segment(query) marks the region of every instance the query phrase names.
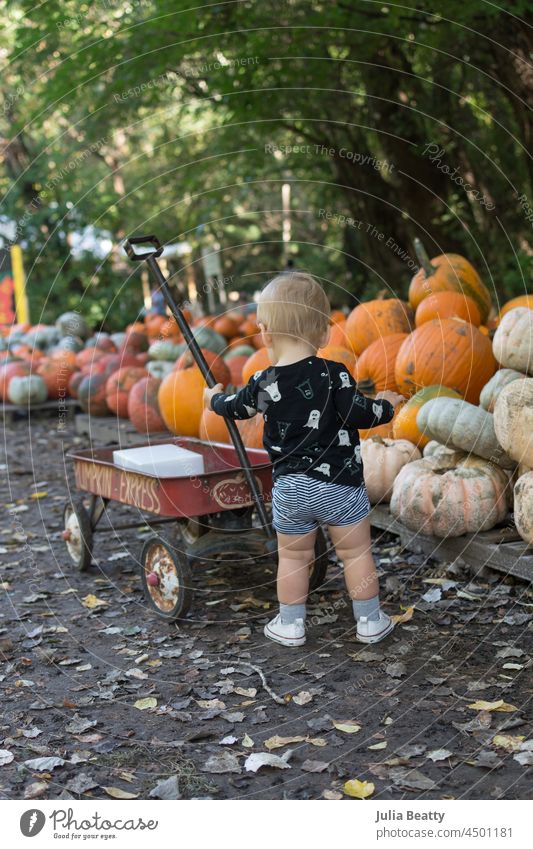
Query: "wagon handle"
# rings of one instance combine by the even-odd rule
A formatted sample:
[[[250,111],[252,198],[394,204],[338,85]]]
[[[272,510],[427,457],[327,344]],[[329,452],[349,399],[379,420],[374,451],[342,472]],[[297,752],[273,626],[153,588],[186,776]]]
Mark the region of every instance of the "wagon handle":
[[[217,383],[181,309],[175,302],[166,280],[156,259],[163,253],[163,248],[155,235],[128,238],[125,245],[125,250],[129,258],[135,261],[145,260],[152,276],[161,291],[170,310],[207,384],[211,389]],[[256,478],[253,473],[240,433],[234,420],[225,417],[226,423],[242,469],[250,489],[263,528],[267,536],[272,539],[274,535],[261,495]],[[153,246],[155,250],[142,253],[136,253],[133,245],[148,244]]]

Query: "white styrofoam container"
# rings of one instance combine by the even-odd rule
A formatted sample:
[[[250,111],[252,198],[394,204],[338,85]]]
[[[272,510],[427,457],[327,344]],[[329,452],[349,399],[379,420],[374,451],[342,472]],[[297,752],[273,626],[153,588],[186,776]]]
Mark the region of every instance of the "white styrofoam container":
[[[159,444],[138,448],[113,451],[113,462],[118,467],[143,474],[150,474],[161,478],[176,477],[191,477],[204,474],[204,459],[202,455],[172,444]]]

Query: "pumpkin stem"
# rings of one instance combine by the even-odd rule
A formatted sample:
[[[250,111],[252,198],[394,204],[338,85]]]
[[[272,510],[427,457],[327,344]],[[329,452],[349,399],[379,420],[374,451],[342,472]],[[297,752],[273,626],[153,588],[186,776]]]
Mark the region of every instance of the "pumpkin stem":
[[[426,250],[421,240],[417,237],[415,237],[413,243],[417,258],[427,277],[431,276],[435,272],[435,268],[432,265]]]

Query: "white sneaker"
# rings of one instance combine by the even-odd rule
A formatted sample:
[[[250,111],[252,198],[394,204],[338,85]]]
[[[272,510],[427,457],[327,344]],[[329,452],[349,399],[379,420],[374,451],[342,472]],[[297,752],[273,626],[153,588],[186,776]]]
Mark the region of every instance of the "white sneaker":
[[[389,616],[380,610],[380,618],[377,620],[370,620],[366,617],[362,616],[357,620],[357,639],[364,643],[375,643],[380,641],[390,634],[394,628],[395,624]]]
[[[300,618],[291,624],[283,624],[281,620],[281,615],[279,614],[264,627],[264,635],[268,638],[276,642],[286,646],[300,646],[304,644],[306,640],[304,620]]]

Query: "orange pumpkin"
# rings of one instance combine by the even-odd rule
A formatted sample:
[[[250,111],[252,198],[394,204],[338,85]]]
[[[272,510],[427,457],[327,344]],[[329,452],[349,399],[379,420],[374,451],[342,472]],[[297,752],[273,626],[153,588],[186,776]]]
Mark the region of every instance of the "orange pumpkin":
[[[417,327],[426,322],[434,319],[459,318],[479,327],[481,320],[479,310],[475,302],[470,297],[459,292],[443,291],[430,295],[422,300],[416,310],[415,317],[415,323]]]
[[[412,317],[412,311],[408,305],[396,298],[390,299],[377,299],[358,305],[350,314],[347,320],[346,327],[347,336],[355,354],[359,355],[375,340],[393,333],[407,333],[411,331]]]
[[[203,409],[203,394],[206,384],[198,368],[187,368],[173,371],[164,378],[158,391],[158,401],[161,414],[167,428],[171,432],[178,435],[199,437],[199,427]]]
[[[93,347],[84,349],[76,354],[76,365],[81,369],[92,364],[104,356],[105,356],[106,352],[99,348]]]
[[[346,316],[342,310],[332,310],[330,317],[330,322],[335,325],[344,323],[346,319]]]
[[[66,364],[74,369],[78,368],[76,361],[77,354],[73,351],[64,349],[53,352],[50,356],[50,359],[59,361]]]
[[[395,408],[395,412],[393,418],[390,422],[372,428],[359,430],[358,432],[361,440],[378,436],[384,439],[393,438],[393,432],[394,422],[400,411],[405,404],[401,403]]]
[[[346,348],[352,350],[352,346],[346,334],[346,319],[341,322],[333,323],[330,328],[330,334],[328,344],[328,346],[341,346]]]
[[[26,362],[22,360],[16,360],[0,366],[0,396],[3,400],[7,400],[7,393],[10,381],[14,377],[24,377],[30,375],[31,371],[30,365]]]
[[[533,294],[526,294],[513,298],[505,303],[499,313],[498,321],[506,314],[506,313],[515,308],[520,307],[525,307],[533,309]]]
[[[146,327],[149,339],[152,340],[156,338],[160,335],[162,326],[166,323],[167,319],[163,316],[155,313],[146,315]]]
[[[242,380],[245,385],[257,371],[261,371],[272,364],[267,347],[262,347],[249,357],[242,370]]]
[[[182,341],[182,335],[174,318],[172,317],[166,319],[159,329],[159,335],[161,339],[177,342]]]
[[[136,322],[129,324],[126,328],[126,334],[134,333],[145,334],[146,332],[146,325],[142,322]]]
[[[406,338],[397,355],[395,371],[396,382],[400,393],[409,397],[425,386],[440,384],[450,387],[471,403],[477,404],[481,390],[496,369],[496,362],[494,358],[490,339],[469,323],[453,318],[441,320],[435,320],[424,323]]]
[[[350,372],[354,369],[357,359],[351,351],[341,346],[335,346],[330,344],[325,347],[317,351],[317,356],[332,361],[344,364]]]
[[[230,339],[235,336],[239,328],[238,324],[228,315],[223,315],[216,319],[213,325],[213,329],[227,339]]]
[[[66,396],[68,391],[68,384],[71,376],[77,370],[76,366],[64,361],[59,358],[54,359],[48,358],[39,364],[36,370],[37,374],[44,380],[48,390],[48,396],[51,400]]]
[[[486,323],[491,307],[491,296],[473,266],[462,256],[455,254],[442,254],[430,260],[420,240],[415,238],[415,249],[421,267],[412,279],[409,290],[409,302],[414,309],[427,297],[437,292],[446,291],[454,291],[469,296],[477,305],[482,323]]]
[[[214,377],[217,383],[221,383],[225,386],[230,382],[231,376],[229,367],[221,357],[206,349],[202,348],[201,350]],[[175,369],[179,369],[198,368],[190,350],[186,349],[177,360],[175,365]]]
[[[404,333],[396,333],[375,340],[361,355],[354,368],[353,375],[358,385],[359,390],[365,394],[373,395],[384,390],[398,391],[395,376],[395,365],[397,354],[403,342],[408,336]]]
[[[161,384],[160,380],[152,376],[143,378],[133,385],[128,397],[127,406],[128,416],[136,430],[140,433],[148,434],[167,431],[159,410],[158,401],[158,391]]]
[[[243,369],[249,358],[245,356],[236,356],[226,361],[230,372],[230,383],[235,386],[241,386],[243,383]]]
[[[231,439],[225,419],[213,411],[205,408],[200,421],[199,434],[200,439],[209,442],[215,442],[230,443]]]
[[[404,439],[408,440],[421,449],[431,440],[421,432],[417,425],[417,415],[422,406],[428,401],[434,398],[443,396],[457,398],[461,397],[458,393],[446,386],[440,385],[431,385],[420,390],[416,393],[404,404],[393,422],[393,435],[395,439]]]
[[[108,379],[106,385],[106,401],[110,411],[121,417],[128,418],[128,397],[131,390],[136,383],[143,378],[148,376],[147,372],[144,368],[138,367],[126,366],[113,373]]]
[[[263,444],[264,422],[263,415],[257,414],[251,418],[237,421],[237,425],[241,435],[244,444],[246,448],[263,448]]]

